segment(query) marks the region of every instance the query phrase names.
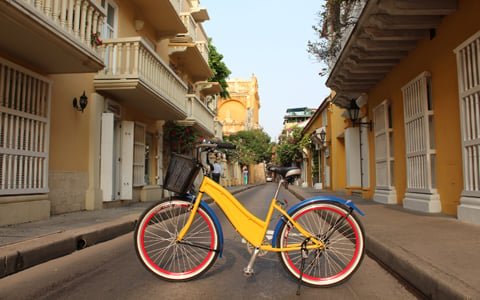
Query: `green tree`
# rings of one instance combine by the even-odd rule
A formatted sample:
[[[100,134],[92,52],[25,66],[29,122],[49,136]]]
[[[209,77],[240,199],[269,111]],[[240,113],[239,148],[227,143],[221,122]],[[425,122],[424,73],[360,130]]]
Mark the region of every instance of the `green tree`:
[[[290,166],[296,163],[296,161],[302,159],[302,152],[303,148],[309,147],[311,143],[309,135],[302,136],[302,128],[295,126],[288,129],[281,134],[279,138],[279,142],[276,148],[276,159],[275,163],[284,166]]]
[[[213,72],[213,76],[208,80],[211,82],[219,82],[223,90],[220,92],[220,96],[224,98],[229,98],[230,96],[228,92],[228,88],[227,79],[231,73],[231,72],[223,61],[223,55],[218,52],[216,48],[212,43],[212,39],[210,37],[208,41],[209,57],[209,67]]]
[[[311,26],[317,35],[317,40],[311,41],[309,40],[307,44],[307,52],[314,56],[318,61],[329,65],[332,60],[336,58],[341,48],[341,41],[346,28],[352,25],[356,22],[356,19],[352,18],[352,12],[355,5],[360,0],[326,0],[318,13],[318,24]],[[325,67],[322,71],[323,75],[329,70]]]
[[[236,145],[236,150],[227,152],[229,159],[239,162],[242,165],[256,164],[262,162],[270,162],[272,153],[272,145],[270,136],[261,129],[241,131],[225,137],[225,140]]]

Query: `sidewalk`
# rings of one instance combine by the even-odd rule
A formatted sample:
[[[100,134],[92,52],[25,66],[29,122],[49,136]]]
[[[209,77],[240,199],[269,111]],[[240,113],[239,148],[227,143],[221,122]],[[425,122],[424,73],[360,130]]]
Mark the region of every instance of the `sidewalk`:
[[[91,211],[84,211],[52,216],[50,219],[16,225],[0,227],[0,278],[7,276],[39,264],[71,253],[78,250],[101,242],[106,241],[127,233],[133,231],[137,220],[145,209],[155,202],[139,202],[128,206]],[[228,189],[235,194],[255,186],[253,185],[229,187]]]
[[[366,246],[367,252],[414,286],[421,292],[429,298],[438,299],[480,299],[480,226],[463,223],[452,217],[440,214],[426,214],[411,211],[397,205],[386,205],[362,199],[358,196],[346,196],[338,193],[334,196],[352,200],[366,215],[360,219],[364,225],[367,239]],[[300,199],[329,194],[310,188],[302,188],[298,186],[289,186],[289,190]]]

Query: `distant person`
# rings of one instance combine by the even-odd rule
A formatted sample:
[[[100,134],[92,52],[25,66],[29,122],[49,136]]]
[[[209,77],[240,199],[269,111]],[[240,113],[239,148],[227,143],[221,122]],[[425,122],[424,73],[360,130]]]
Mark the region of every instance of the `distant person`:
[[[212,178],[215,182],[219,183],[222,171],[222,167],[220,163],[217,161],[215,161],[213,165]]]
[[[243,168],[243,173],[244,185],[247,185],[248,183],[248,169],[245,165]]]

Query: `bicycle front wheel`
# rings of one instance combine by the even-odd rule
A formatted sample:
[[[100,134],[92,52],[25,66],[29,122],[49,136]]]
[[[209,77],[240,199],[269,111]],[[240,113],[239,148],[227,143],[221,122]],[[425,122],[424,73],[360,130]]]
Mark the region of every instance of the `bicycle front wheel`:
[[[349,214],[347,208],[331,202],[316,202],[300,208],[294,212],[291,217],[314,237],[324,242],[325,249],[309,250],[304,254],[302,282],[308,285],[318,287],[328,287],[340,284],[349,279],[359,266],[363,258],[365,246],[363,228],[361,224],[353,213]],[[287,247],[294,244],[298,245],[308,241],[290,222],[285,222],[277,239],[277,247]],[[296,278],[300,278],[302,266],[302,251],[279,252],[281,261],[285,269]]]
[[[177,235],[184,226],[190,215],[192,203],[178,198],[174,198],[158,203],[143,213],[139,221],[134,236],[137,255],[148,270],[163,279],[171,281],[185,281],[193,279],[203,274],[212,266],[217,258],[219,242],[218,231],[211,215],[201,207],[199,207],[192,224],[182,241],[176,241]]]

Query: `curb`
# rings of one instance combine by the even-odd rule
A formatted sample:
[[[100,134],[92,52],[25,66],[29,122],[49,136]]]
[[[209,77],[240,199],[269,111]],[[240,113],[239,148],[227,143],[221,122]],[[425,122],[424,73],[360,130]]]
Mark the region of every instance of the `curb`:
[[[134,229],[138,217],[136,213],[128,216],[123,217],[119,220],[107,222],[78,229],[70,230],[44,237],[29,240],[13,244],[0,248],[0,278],[19,272],[31,267],[59,257],[64,256],[92,245],[106,241],[127,233]]]
[[[134,230],[139,217],[142,213],[135,213],[130,215],[124,216],[114,221],[110,221],[81,228],[68,230],[60,233],[47,236],[37,237],[24,241],[8,245],[0,248],[0,278],[5,277],[42,263],[64,256],[93,245],[113,239],[117,237],[128,233]],[[230,192],[236,194],[247,190],[253,188],[258,185],[252,185]]]
[[[392,244],[390,245],[371,235],[366,235],[366,251],[388,269],[417,289],[421,293],[430,299],[473,299],[475,295],[478,295],[478,291],[464,282],[440,269],[419,258],[413,253],[401,249],[396,245]],[[287,190],[300,200],[307,199],[302,195],[292,189]]]

